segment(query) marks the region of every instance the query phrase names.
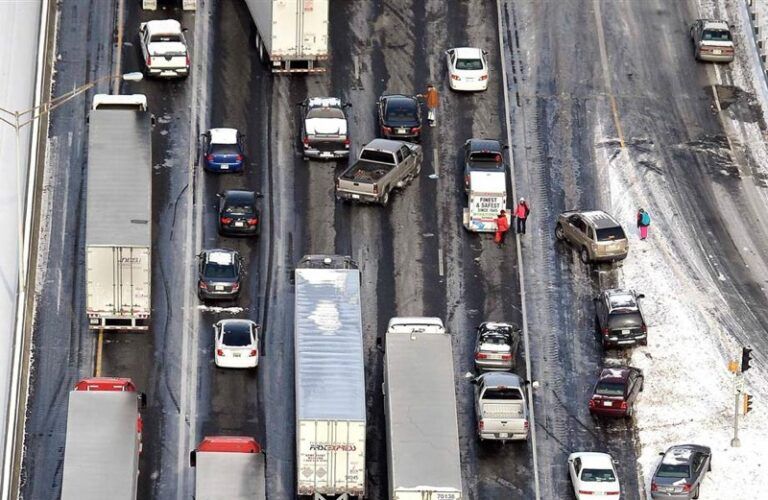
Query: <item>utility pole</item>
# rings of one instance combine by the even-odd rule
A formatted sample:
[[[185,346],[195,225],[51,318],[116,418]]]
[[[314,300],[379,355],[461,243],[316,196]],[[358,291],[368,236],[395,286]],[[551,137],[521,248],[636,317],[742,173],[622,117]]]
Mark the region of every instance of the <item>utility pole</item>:
[[[741,363],[734,361],[729,362],[729,370],[734,373],[735,377],[734,383],[735,389],[734,424],[734,435],[730,443],[732,447],[740,447],[740,441],[738,435],[738,431],[740,403],[744,383],[742,374],[750,368],[751,355],[752,349],[744,346],[742,349]],[[744,406],[744,411],[745,415],[749,411],[747,408],[751,409],[751,397],[746,395]]]

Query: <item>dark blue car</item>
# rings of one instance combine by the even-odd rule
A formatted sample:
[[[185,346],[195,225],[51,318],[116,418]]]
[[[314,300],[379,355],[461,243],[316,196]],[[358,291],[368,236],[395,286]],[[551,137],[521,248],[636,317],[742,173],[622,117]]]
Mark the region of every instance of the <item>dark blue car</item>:
[[[203,137],[203,145],[204,165],[206,170],[213,172],[223,173],[234,172],[243,172],[244,160],[243,135],[239,133],[236,129],[228,128],[215,128],[209,130]]]

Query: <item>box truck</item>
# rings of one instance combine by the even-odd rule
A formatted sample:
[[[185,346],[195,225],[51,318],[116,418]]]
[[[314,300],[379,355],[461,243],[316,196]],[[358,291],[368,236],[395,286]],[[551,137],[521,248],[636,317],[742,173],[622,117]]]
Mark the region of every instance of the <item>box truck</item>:
[[[78,382],[69,396],[61,500],[136,500],[139,469],[139,456],[141,451],[142,421],[139,409],[145,405],[145,396],[138,392],[130,378],[88,378]]]
[[[454,373],[451,340],[439,318],[417,318],[391,318],[385,337],[384,374],[385,419],[386,423],[389,483],[389,499],[394,500],[462,500],[462,486]]]
[[[267,62],[273,73],[318,73],[326,70],[318,64],[328,59],[328,24],[329,0],[245,0],[256,27],[256,46],[263,61]]]
[[[260,445],[254,438],[243,436],[210,436],[204,438],[197,448],[190,453],[190,466],[196,468],[194,500],[266,500],[265,473],[265,459]]]
[[[295,381],[296,415],[297,491],[300,496],[309,496],[314,499],[333,498],[340,500],[363,497],[365,493],[365,457],[366,411],[363,340],[361,317],[360,275],[356,264],[348,257],[311,255],[304,257],[295,270]]]
[[[151,151],[151,117],[146,108],[146,98],[140,95],[112,96],[96,95],[89,117],[89,128],[86,200],[86,312],[90,329],[146,331],[149,327],[151,306],[151,182],[152,178]]]

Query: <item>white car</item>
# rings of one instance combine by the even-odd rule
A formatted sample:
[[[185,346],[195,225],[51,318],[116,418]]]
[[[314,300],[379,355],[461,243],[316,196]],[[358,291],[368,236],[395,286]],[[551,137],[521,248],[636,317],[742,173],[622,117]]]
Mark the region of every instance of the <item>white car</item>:
[[[154,20],[141,23],[139,33],[140,45],[147,75],[162,77],[185,77],[189,74],[190,60],[186,41],[180,23],[175,20]]]
[[[621,493],[620,486],[612,457],[608,454],[595,452],[577,452],[569,455],[568,462],[569,472],[576,500],[593,499],[597,497],[620,498]]]
[[[445,52],[447,61],[450,89],[460,91],[484,91],[487,89],[489,76],[488,65],[486,58],[486,52],[478,48],[464,47],[450,49]]]
[[[214,324],[215,348],[215,366],[226,368],[254,368],[258,365],[259,349],[259,326],[252,321],[243,319],[225,319]]]

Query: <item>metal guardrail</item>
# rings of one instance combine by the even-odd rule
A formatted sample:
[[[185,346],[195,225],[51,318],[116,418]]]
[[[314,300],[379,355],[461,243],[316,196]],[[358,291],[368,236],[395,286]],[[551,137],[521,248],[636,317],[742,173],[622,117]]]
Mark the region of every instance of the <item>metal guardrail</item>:
[[[758,55],[764,80],[768,86],[768,72],[767,68],[768,64],[768,42],[768,37],[765,36],[768,34],[768,25],[763,33],[760,25],[761,19],[759,19],[757,5],[759,2],[767,0],[744,0],[748,12],[751,29]],[[766,6],[766,12],[768,12],[768,6]]]

